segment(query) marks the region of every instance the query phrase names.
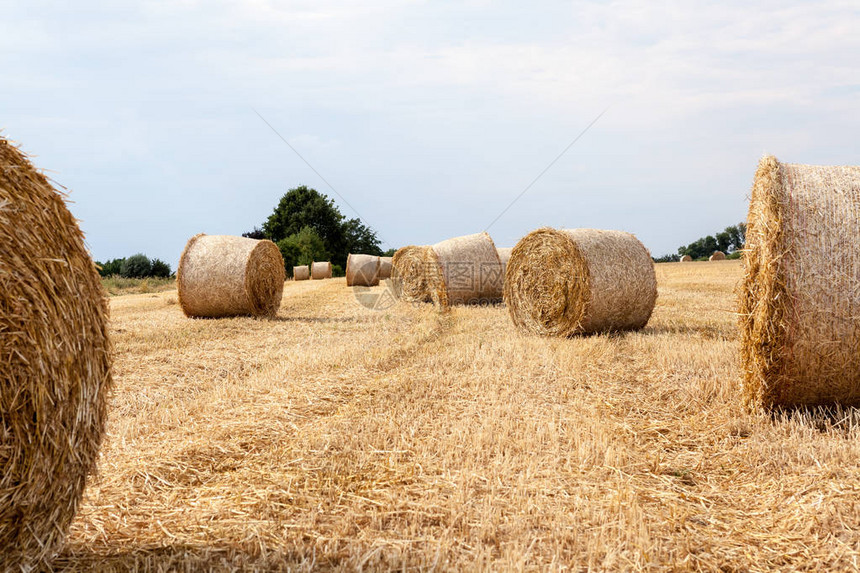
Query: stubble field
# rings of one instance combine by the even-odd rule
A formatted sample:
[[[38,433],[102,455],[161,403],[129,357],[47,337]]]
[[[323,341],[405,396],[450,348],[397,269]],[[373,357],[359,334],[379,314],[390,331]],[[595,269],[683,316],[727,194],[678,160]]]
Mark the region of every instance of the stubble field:
[[[57,566],[65,570],[170,571],[227,570],[703,570],[707,571],[850,570],[860,568],[860,417],[852,410],[771,415],[748,413],[741,403],[734,288],[743,271],[738,261],[657,265],[659,296],[653,318],[642,332],[557,340],[521,336],[514,331],[504,307],[457,307],[440,316],[430,305],[399,305],[380,311],[362,307],[342,279],[287,283],[278,319],[186,320],[172,291],[114,297],[110,300],[116,371],[108,431],[99,466]]]

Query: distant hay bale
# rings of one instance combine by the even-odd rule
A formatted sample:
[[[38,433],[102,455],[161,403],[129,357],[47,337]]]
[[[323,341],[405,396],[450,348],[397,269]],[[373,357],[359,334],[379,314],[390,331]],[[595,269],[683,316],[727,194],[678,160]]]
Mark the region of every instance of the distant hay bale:
[[[830,404],[860,405],[860,243],[857,239],[857,226],[860,219],[860,166],[817,166],[779,163],[774,156],[765,156],[760,162],[754,180],[748,216],[744,257],[745,275],[741,288],[739,307],[744,395],[751,408]]]
[[[719,251],[714,251],[714,253],[709,257],[709,261],[717,261],[726,260],[726,256],[723,252]]]
[[[197,234],[189,240],[181,256],[177,273],[177,282],[179,303],[186,316],[214,318],[248,315],[266,317],[275,315],[280,305],[285,278],[284,262],[278,247],[270,241],[223,235]]]
[[[361,254],[349,254],[347,259],[346,272],[346,278],[347,286],[375,286],[379,284],[380,264],[380,256]]]
[[[96,469],[98,453],[105,431],[108,390],[112,386],[110,346],[108,336],[108,308],[100,278],[85,245],[83,235],[60,195],[12,143],[0,137],[0,333],[0,495],[0,569],[9,571],[50,570],[48,562],[61,546],[79,506],[88,475]]]
[[[310,269],[308,265],[304,265],[300,266],[293,266],[293,279],[297,281],[304,280],[309,280],[310,276]]]
[[[608,331],[641,329],[647,324],[655,304],[657,293],[655,270],[649,252],[635,236],[625,232],[588,229],[560,230],[542,228],[527,235],[514,248],[506,270],[504,296],[512,321],[522,331],[540,335],[561,336]]]
[[[332,278],[332,266],[331,262],[313,262],[311,266],[311,278],[315,280]]]
[[[392,258],[392,272],[391,276],[395,295],[400,299],[410,302],[432,302],[446,308],[448,303],[445,291],[439,286],[443,284],[441,272],[436,256],[430,246],[407,246],[398,250]]]
[[[497,251],[501,264],[506,265],[511,255],[513,249],[511,246],[506,248],[497,248]]]
[[[392,257],[380,257],[379,280],[390,279],[392,272]]]
[[[692,262],[693,258],[689,255],[685,255],[680,258],[680,262]]]

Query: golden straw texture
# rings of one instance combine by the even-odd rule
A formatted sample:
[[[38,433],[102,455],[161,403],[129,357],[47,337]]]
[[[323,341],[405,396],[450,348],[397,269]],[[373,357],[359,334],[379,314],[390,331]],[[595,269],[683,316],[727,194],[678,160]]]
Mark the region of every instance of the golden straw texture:
[[[680,262],[692,262],[693,258],[689,255],[685,255],[680,258]]]
[[[95,470],[98,452],[105,430],[107,395],[112,382],[107,307],[99,276],[86,249],[83,236],[62,198],[12,143],[0,137],[0,339],[0,570],[50,569],[47,562],[61,546],[79,506],[88,474]]]
[[[237,236],[199,234],[189,240],[181,256],[177,276],[178,297],[183,312],[190,317],[208,317],[212,318],[249,315],[260,317],[275,316],[280,305],[285,278],[285,270],[282,255],[275,244],[267,240],[256,240]]]
[[[380,257],[380,261],[379,278],[381,280],[390,278],[392,273],[392,257]]]
[[[326,261],[324,262],[313,262],[311,266],[311,278],[315,280],[332,278],[332,266],[331,262]]]
[[[449,304],[471,304],[501,301],[504,277],[502,264],[495,246],[489,234],[484,232],[450,239],[434,244],[432,248],[441,270],[441,277],[444,283],[436,287],[444,289]],[[430,283],[429,287],[433,289],[434,285]]]
[[[766,156],[760,162],[754,180],[748,218],[744,258],[745,276],[741,289],[740,303],[741,353],[744,372],[744,392],[749,407],[797,406],[840,403],[846,405],[860,405],[860,243],[857,236],[860,217],[860,167],[848,166],[828,167],[779,163],[774,156]]]
[[[347,286],[375,286],[379,284],[380,264],[380,256],[361,254],[349,254],[347,259],[346,274],[346,278]]]
[[[309,280],[310,276],[310,269],[308,265],[304,265],[300,266],[293,266],[293,279],[297,281],[305,280]]]
[[[427,246],[407,246],[398,250],[392,258],[392,281],[394,293],[397,298],[410,302],[432,302],[443,308],[447,308],[448,304],[440,269],[436,256],[431,247]]]
[[[712,255],[709,257],[709,261],[717,261],[726,260],[726,256],[723,252],[719,251],[714,251]]]
[[[607,331],[640,329],[646,325],[653,310],[657,295],[655,271],[649,252],[635,236],[627,232],[586,229],[563,230],[544,228],[530,233],[515,246],[507,266],[504,291],[506,304],[514,324],[524,332],[542,335],[560,336]]]

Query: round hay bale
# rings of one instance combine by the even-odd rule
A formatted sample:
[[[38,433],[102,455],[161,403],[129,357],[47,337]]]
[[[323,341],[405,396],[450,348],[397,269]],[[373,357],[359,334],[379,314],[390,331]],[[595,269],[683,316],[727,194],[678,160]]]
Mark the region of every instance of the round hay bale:
[[[285,279],[284,261],[278,247],[271,241],[232,236],[197,234],[189,240],[181,256],[177,273],[177,282],[179,303],[186,316],[214,318],[248,315],[260,317],[275,316],[280,305]]]
[[[709,261],[717,261],[726,260],[726,256],[723,252],[719,251],[714,251],[714,253],[709,257]]]
[[[504,281],[504,270],[495,246],[489,233],[484,232],[476,234],[453,238],[432,245],[432,251],[441,270],[442,284],[428,283],[428,288],[435,290],[444,289],[448,304],[471,304],[501,301]]]
[[[390,278],[392,273],[392,261],[393,257],[380,257],[379,279],[381,280]]]
[[[313,262],[311,266],[311,278],[315,280],[332,278],[332,266],[331,262]]]
[[[309,280],[310,276],[310,269],[308,265],[304,265],[300,266],[293,266],[293,279],[296,281]]]
[[[433,302],[439,306],[447,307],[447,300],[440,269],[435,254],[430,246],[407,246],[398,250],[392,258],[392,274],[393,290],[396,297],[409,302]]]
[[[497,248],[497,252],[502,265],[506,265],[510,258],[513,248]]]
[[[654,308],[657,294],[656,276],[650,253],[635,236],[627,232],[586,229],[562,230],[544,228],[528,234],[514,248],[506,270],[504,297],[514,324],[522,331],[539,335],[566,336],[582,333],[640,329],[646,325]]]
[[[0,271],[0,462],[0,570],[49,570],[48,560],[59,550],[79,506],[88,475],[96,469],[98,451],[104,435],[108,392],[112,384],[107,304],[99,275],[88,253],[81,231],[59,193],[13,144],[0,137]]]
[[[375,286],[379,284],[380,257],[372,255],[360,254],[349,254],[347,259],[346,272],[346,278],[347,286]]]
[[[766,156],[760,161],[754,180],[748,217],[744,258],[745,274],[741,287],[739,306],[744,395],[751,408],[829,404],[860,405],[860,244],[857,240],[857,223],[860,218],[860,166],[815,166],[779,163],[774,156]]]
[[[692,262],[693,258],[689,255],[685,255],[680,258],[680,262]]]

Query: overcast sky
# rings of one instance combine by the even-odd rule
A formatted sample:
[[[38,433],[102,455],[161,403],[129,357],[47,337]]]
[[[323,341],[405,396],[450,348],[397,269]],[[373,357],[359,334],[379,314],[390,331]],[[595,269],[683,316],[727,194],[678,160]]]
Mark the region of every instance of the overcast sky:
[[[427,243],[484,230],[575,137],[604,110],[608,110],[489,230],[498,246],[511,246],[523,235],[540,226],[618,229],[634,232],[656,256],[745,219],[748,192],[758,159],[766,151],[789,163],[857,164],[860,117],[860,7],[855,1],[701,3],[685,1],[545,2],[150,1],[137,3],[0,1],[0,127],[67,191],[95,259],[103,260],[142,252],[175,265],[187,239],[196,233],[239,234],[261,224],[287,190],[303,183],[331,196],[346,216],[358,216],[377,231],[384,248]],[[262,121],[257,111],[342,195],[344,201]]]

